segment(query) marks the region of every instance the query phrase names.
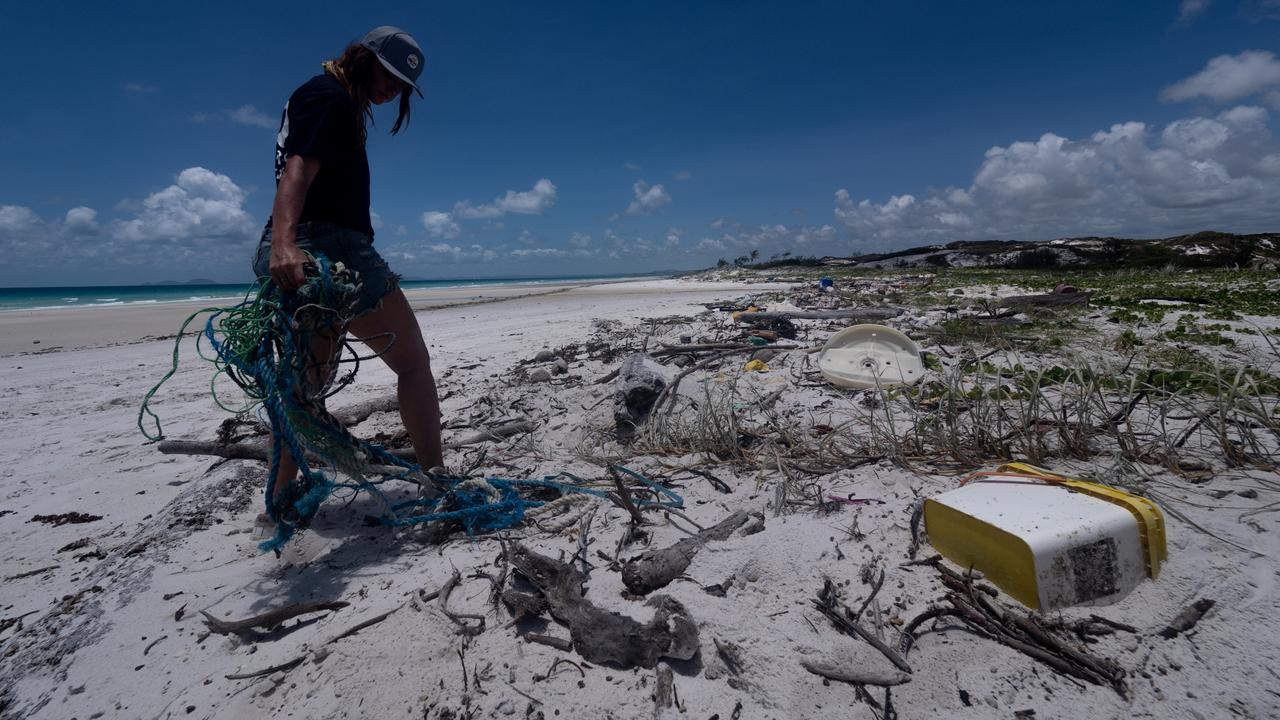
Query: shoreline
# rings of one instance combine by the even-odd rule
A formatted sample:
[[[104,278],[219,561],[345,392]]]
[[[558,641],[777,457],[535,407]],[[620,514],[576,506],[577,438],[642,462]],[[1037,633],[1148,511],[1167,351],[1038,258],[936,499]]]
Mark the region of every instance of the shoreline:
[[[239,301],[236,297],[196,301],[173,301],[130,304],[0,311],[0,357],[19,357],[132,344],[174,338],[185,318],[195,312],[215,306],[211,302],[224,301],[227,306]],[[520,283],[508,285],[480,285],[406,289],[405,294],[414,312],[450,307],[461,307],[551,294],[582,287],[651,282],[650,278],[552,283]],[[189,336],[204,328],[200,320],[195,331],[187,330]]]

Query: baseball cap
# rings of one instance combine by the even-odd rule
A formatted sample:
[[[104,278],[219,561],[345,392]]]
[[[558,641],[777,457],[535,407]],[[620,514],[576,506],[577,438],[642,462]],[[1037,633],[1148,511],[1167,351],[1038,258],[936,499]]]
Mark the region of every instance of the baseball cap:
[[[422,93],[416,82],[422,71],[424,62],[421,48],[414,38],[405,31],[393,26],[379,26],[368,32],[360,41],[360,45],[373,51],[383,66],[396,77],[410,85],[422,97]]]

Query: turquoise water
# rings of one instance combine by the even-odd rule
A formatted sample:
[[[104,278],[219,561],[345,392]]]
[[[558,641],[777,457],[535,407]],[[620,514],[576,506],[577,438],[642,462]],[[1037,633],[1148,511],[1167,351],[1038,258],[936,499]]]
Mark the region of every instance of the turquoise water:
[[[0,312],[71,307],[102,307],[189,301],[208,302],[212,305],[230,304],[243,298],[251,286],[247,284],[178,284],[172,285],[88,286],[70,287],[0,288]],[[419,281],[402,281],[403,289],[487,286],[536,283],[554,283],[571,281],[625,279],[637,274],[602,276],[572,276],[531,278],[463,279]]]

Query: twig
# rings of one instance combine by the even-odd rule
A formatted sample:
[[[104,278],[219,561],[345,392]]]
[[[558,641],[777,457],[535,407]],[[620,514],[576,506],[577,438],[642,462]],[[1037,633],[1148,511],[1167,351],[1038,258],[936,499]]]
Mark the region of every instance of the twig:
[[[404,605],[400,605],[382,614],[373,617],[357,624],[328,640],[325,644],[332,644],[340,640],[355,634],[364,629],[373,625],[381,622],[399,610]]]
[[[235,680],[248,679],[272,674],[276,672],[285,672],[294,668],[305,660],[305,654],[283,663],[256,671],[245,673],[230,674],[225,676],[226,679]]]
[[[143,656],[146,656],[152,648],[160,642],[168,638],[168,635],[163,635],[156,639],[149,644],[144,650]]]
[[[856,623],[863,613],[875,598],[882,586],[885,578],[885,572],[882,568],[878,580],[876,581],[870,594],[855,613],[849,618]]]

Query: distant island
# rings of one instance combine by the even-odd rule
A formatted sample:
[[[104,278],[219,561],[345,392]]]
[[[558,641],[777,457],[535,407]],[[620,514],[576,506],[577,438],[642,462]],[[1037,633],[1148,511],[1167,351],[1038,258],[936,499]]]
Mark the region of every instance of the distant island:
[[[895,251],[837,257],[798,257],[787,253],[760,260],[755,253],[730,260],[720,260],[718,267],[777,268],[786,266],[880,268],[968,267],[1017,269],[1090,268],[1135,268],[1171,266],[1189,268],[1235,267],[1268,270],[1280,269],[1280,234],[1268,233],[1243,235],[1213,231],[1155,239],[1133,239],[1109,237],[1083,237],[1038,241],[1001,240],[981,241],[963,241],[915,247]]]

